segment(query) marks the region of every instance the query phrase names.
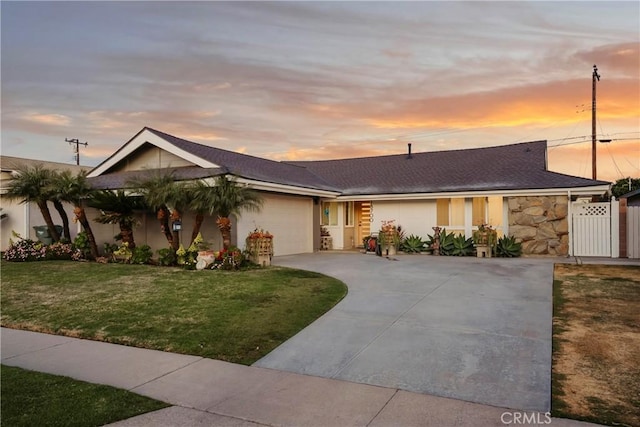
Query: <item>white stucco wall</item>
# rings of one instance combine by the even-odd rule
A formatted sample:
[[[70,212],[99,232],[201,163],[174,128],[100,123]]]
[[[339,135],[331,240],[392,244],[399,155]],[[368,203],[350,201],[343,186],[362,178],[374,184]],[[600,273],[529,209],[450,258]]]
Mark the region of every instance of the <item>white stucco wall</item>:
[[[192,166],[193,164],[173,154],[159,148],[151,146],[147,144],[136,152],[130,155],[123,164],[119,165],[120,167],[114,170],[131,171],[135,171],[148,169],[165,168],[171,168],[188,166]]]
[[[138,214],[137,217],[139,223],[133,230],[136,245],[141,245],[148,244],[154,251],[154,257],[157,256],[155,252],[159,249],[168,247],[168,243],[165,236],[161,231],[160,225],[155,213]],[[102,254],[104,243],[117,244],[121,243],[115,241],[113,237],[120,233],[119,225],[101,224],[93,221],[99,214],[97,210],[92,208],[86,208],[87,216],[91,221],[91,227],[97,242],[99,250]],[[219,250],[223,247],[220,232],[215,223],[215,217],[207,215],[202,224],[200,231],[204,240],[212,250]],[[191,242],[191,235],[196,216],[190,212],[186,212],[182,219],[182,230],[180,233],[180,242],[186,248]]]
[[[424,238],[433,233],[432,227],[436,225],[437,212],[435,200],[418,200],[416,201],[376,201],[372,202],[372,215],[371,232],[377,232],[381,227],[382,221],[389,220],[395,220],[395,225],[401,225],[404,231],[406,236],[413,234]]]
[[[244,240],[250,231],[252,231],[257,227],[269,232],[274,235],[274,255],[284,255],[313,252],[313,227],[320,227],[313,223],[313,202],[312,198],[263,193],[264,203],[260,212],[243,212],[237,223],[237,243],[240,248],[244,248]]]
[[[2,207],[2,212],[8,216],[0,221],[0,250],[4,251],[9,247],[9,239],[12,239],[12,231],[16,232],[24,238],[29,238],[36,241],[37,239],[33,226],[37,226],[46,225],[44,219],[38,206],[34,203],[21,204],[17,201],[10,200],[3,195],[0,199],[0,204]],[[68,216],[71,236],[73,240],[77,234],[77,226],[72,221],[74,217],[73,208],[72,204],[64,203],[63,205]],[[55,225],[63,225],[60,216],[52,203],[48,203],[49,208],[52,219]]]

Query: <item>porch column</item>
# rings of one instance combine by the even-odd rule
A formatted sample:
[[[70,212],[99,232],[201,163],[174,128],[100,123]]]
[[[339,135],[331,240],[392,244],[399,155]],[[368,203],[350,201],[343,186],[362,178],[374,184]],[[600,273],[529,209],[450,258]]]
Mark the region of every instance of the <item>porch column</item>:
[[[471,237],[473,234],[473,198],[465,198],[464,211],[464,233],[467,238]]]

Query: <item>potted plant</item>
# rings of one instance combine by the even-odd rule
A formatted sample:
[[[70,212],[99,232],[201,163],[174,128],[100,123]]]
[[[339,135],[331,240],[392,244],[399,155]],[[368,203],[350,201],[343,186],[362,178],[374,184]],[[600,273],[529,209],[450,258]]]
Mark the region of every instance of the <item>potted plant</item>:
[[[273,235],[266,231],[256,228],[254,231],[250,232],[246,239],[246,249],[249,253],[249,257],[252,262],[261,266],[266,266],[270,265],[273,254]]]
[[[396,227],[395,220],[389,220],[387,221],[383,221],[381,228],[378,234],[378,242],[381,248],[382,255],[390,256],[395,255],[398,249],[401,239],[399,230],[399,226]]]
[[[497,243],[497,232],[491,225],[487,224],[480,224],[477,230],[473,232],[473,241],[476,248],[478,258],[479,257],[491,257],[492,251],[495,251],[495,247]]]

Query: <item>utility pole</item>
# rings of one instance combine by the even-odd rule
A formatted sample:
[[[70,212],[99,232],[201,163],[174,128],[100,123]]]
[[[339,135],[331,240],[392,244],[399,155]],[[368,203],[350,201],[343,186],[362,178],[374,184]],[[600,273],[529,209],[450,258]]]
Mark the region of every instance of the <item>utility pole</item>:
[[[88,144],[87,142],[81,143],[77,138],[75,139],[71,139],[65,138],[65,141],[69,143],[70,145],[74,145],[75,143],[74,152],[76,161],[76,165],[80,165],[80,157],[79,146],[84,144],[85,148]]]
[[[593,66],[592,83],[592,179],[595,180],[597,179],[597,157],[596,134],[596,81],[600,81],[600,76],[596,65]]]

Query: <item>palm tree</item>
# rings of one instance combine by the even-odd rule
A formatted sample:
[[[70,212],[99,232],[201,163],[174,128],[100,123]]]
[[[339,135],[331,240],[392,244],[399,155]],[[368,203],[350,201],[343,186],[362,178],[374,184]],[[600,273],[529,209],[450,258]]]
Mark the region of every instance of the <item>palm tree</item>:
[[[87,171],[80,171],[77,175],[73,175],[70,171],[66,170],[58,174],[56,174],[50,185],[50,191],[59,200],[72,203],[74,206],[74,213],[77,220],[79,221],[87,235],[90,247],[91,254],[94,259],[99,256],[96,241],[82,203],[91,197],[94,191],[87,180]]]
[[[51,191],[51,186],[44,187],[49,194],[46,194],[47,198],[52,202],[61,219],[63,227],[63,235],[66,240],[71,241],[71,236],[69,224],[69,219],[67,214],[62,203],[62,200],[58,199],[56,193]],[[59,172],[53,170],[51,180],[55,180]]]
[[[195,213],[195,219],[191,237],[191,244],[197,238],[204,220],[205,214],[215,212],[214,199],[215,187],[208,186],[205,182],[198,180],[188,187],[189,199],[188,209]]]
[[[6,195],[10,198],[20,200],[20,203],[24,203],[35,202],[40,210],[44,220],[48,228],[50,235],[54,241],[60,240],[60,236],[53,222],[47,203],[49,195],[46,190],[51,181],[53,174],[51,170],[46,168],[41,164],[36,164],[32,166],[21,165],[15,168],[15,172],[9,184]]]
[[[223,242],[223,248],[228,249],[231,243],[231,221],[229,217],[233,215],[239,216],[243,210],[252,211],[259,211],[262,206],[263,200],[259,193],[246,186],[239,186],[234,179],[230,179],[223,175],[216,178],[214,187],[212,187],[211,200],[211,212],[217,212],[218,216],[216,223],[221,233]]]
[[[185,185],[175,181],[174,171],[160,171],[150,176],[130,180],[127,185],[137,190],[144,198],[147,205],[154,208],[157,212],[157,217],[160,222],[162,231],[165,235],[170,246],[176,251],[179,247],[179,231],[172,231],[169,226],[169,218],[174,222],[181,220],[184,207],[188,205],[188,192]]]
[[[135,243],[133,229],[137,222],[134,215],[136,211],[146,210],[147,206],[143,198],[129,195],[123,190],[112,191],[110,190],[102,190],[93,194],[92,198],[88,200],[88,205],[101,211],[101,215],[93,220],[103,224],[118,224],[120,229],[120,234],[122,242],[127,244],[130,249],[135,248]]]

